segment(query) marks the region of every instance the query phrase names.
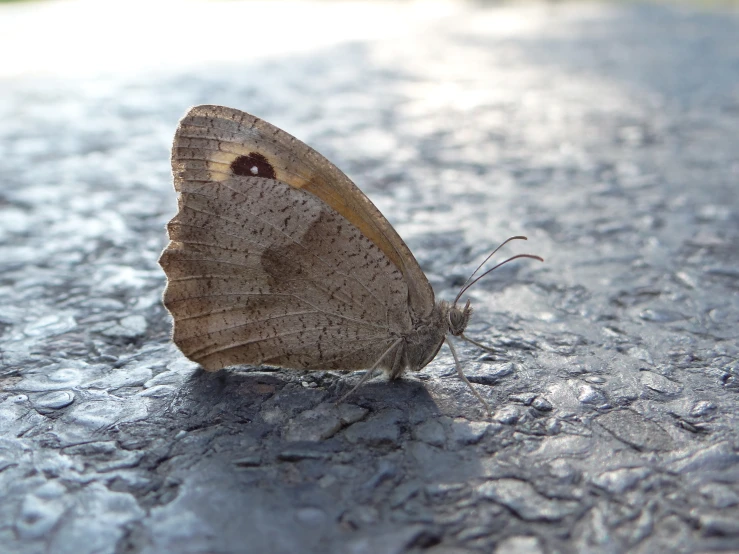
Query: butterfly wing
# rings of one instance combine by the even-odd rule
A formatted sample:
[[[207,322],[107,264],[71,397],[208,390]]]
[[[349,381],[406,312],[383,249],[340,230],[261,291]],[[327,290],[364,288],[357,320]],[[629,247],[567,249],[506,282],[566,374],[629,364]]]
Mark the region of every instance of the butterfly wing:
[[[408,298],[405,302],[409,307],[415,319],[427,317],[434,307],[434,294],[429,282],[408,247],[381,213],[344,173],[317,152],[289,134],[258,118],[241,111],[219,106],[202,105],[191,108],[181,121],[176,133],[172,153],[172,164],[176,189],[180,191],[185,183],[220,182],[239,176],[257,176],[276,180],[313,195],[341,215],[382,251],[394,266],[401,272],[408,287]]]
[[[407,305],[408,289],[404,276],[384,252],[332,208],[311,193],[270,178],[234,176],[216,182],[181,176],[178,182],[179,211],[167,226],[171,241],[159,260],[169,279],[163,301],[174,318],[174,341],[186,356],[209,369],[248,363],[307,369],[358,369],[370,367],[412,325]]]

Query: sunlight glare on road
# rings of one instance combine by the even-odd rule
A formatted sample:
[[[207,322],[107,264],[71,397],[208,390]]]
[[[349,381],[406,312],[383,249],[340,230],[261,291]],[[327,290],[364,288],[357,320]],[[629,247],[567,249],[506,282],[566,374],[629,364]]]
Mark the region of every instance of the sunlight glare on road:
[[[256,61],[278,55],[303,52],[347,41],[377,40],[405,34],[458,12],[463,5],[450,1],[392,3],[363,1],[342,2],[296,1],[265,1],[137,0],[125,2],[102,2],[98,0],[61,0],[0,5],[0,48],[4,54],[0,69],[0,78],[25,75],[88,75],[143,71],[164,72],[194,65]]]

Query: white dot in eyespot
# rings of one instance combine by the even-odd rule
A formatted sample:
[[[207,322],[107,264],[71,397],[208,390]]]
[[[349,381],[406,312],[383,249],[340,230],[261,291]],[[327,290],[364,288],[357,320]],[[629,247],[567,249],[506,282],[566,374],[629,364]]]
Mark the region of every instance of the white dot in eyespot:
[[[259,174],[258,173],[258,167],[256,166],[252,166],[250,169],[251,173],[255,175]]]

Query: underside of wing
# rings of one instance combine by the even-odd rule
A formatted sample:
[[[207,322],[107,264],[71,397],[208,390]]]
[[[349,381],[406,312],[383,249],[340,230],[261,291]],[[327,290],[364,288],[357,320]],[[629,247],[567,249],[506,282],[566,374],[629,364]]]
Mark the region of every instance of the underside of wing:
[[[383,252],[386,257],[402,274],[408,284],[409,304],[414,317],[428,316],[433,308],[434,300],[433,290],[420,267],[405,243],[369,199],[335,166],[314,150],[287,133],[256,117],[241,111],[225,107],[204,105],[193,107],[181,121],[176,133],[172,153],[172,163],[176,189],[180,192],[182,184],[190,182],[223,182],[238,176],[250,177],[254,176],[277,180],[316,197],[346,219]]]
[[[198,180],[183,172],[178,183],[179,211],[167,226],[171,241],[159,260],[169,279],[163,301],[175,320],[173,338],[185,355],[210,370],[237,364],[263,364],[302,369],[358,369],[370,367],[400,335],[411,327],[407,287],[403,274],[371,240],[316,196],[271,178],[234,176],[218,181]]]

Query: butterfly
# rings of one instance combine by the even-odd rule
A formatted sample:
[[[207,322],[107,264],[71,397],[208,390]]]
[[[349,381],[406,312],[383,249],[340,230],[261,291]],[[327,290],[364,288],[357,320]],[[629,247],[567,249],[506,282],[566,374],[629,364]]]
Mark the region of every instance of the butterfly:
[[[381,368],[393,380],[407,371],[418,372],[434,358],[445,341],[450,347],[459,376],[489,411],[489,405],[465,377],[450,335],[488,349],[464,334],[472,312],[469,299],[462,308],[457,303],[465,291],[494,268],[474,277],[497,249],[474,271],[453,302],[436,301],[431,285],[409,248],[377,208],[344,173],[309,146],[278,128],[250,114],[227,107],[204,105],[191,108],[179,123],[173,142],[171,159],[175,190],[178,194],[178,212],[167,226],[170,241],[158,260],[168,278],[162,301],[174,319],[173,341],[187,357],[209,371],[240,364],[265,365],[305,370],[368,370],[359,385]],[[529,254],[519,254],[502,263],[521,257],[543,259]]]

